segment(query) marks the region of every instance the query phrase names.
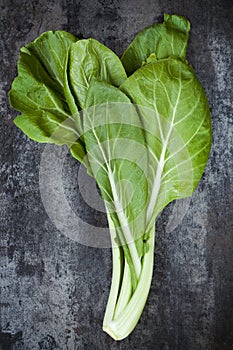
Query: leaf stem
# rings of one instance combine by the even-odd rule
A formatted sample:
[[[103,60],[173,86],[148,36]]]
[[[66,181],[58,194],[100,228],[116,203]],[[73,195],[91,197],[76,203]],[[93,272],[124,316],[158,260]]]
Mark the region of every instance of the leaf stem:
[[[121,300],[121,303],[127,305],[121,311],[116,313],[110,321],[110,317],[105,317],[103,324],[103,330],[110,335],[113,339],[118,340],[123,339],[129,335],[135,327],[140,317],[147,299],[148,294],[150,289],[153,271],[154,249],[155,234],[154,233],[155,225],[153,225],[150,230],[148,241],[149,250],[145,254],[142,260],[142,268],[138,284],[136,290],[128,301]],[[110,294],[111,299],[108,303],[108,308],[112,310],[116,306],[111,304],[114,300]],[[132,287],[129,280],[128,288]],[[115,261],[113,261],[113,266],[115,265]],[[128,295],[126,295],[126,299],[128,299]]]
[[[124,266],[124,270],[123,277],[120,290],[119,295],[116,306],[114,316],[114,318],[118,317],[127,305],[131,296],[132,292],[131,277],[130,273],[130,269],[127,261],[125,257]]]
[[[111,218],[107,210],[107,214],[111,239],[112,245],[112,262],[113,260],[112,269],[112,278],[111,287],[110,291],[107,305],[103,322],[107,324],[112,320],[115,310],[115,306],[116,304],[120,286],[122,273],[121,268],[122,264],[121,262],[122,260],[120,247],[116,245],[116,241],[115,240],[117,237],[115,228]]]

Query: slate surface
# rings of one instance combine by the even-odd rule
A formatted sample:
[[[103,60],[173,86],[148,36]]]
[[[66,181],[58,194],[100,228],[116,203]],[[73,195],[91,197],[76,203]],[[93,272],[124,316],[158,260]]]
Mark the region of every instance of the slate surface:
[[[233,1],[196,1],[90,0],[85,1],[59,0],[6,1],[0,0],[1,29],[0,52],[0,109],[1,113],[0,130],[1,159],[0,176],[0,244],[1,274],[0,304],[1,308],[0,327],[13,332],[22,330],[23,340],[15,345],[15,349],[35,350],[44,349],[81,349],[212,350],[233,350],[233,245],[232,212],[232,91]],[[172,209],[172,205],[159,217],[157,225],[157,242],[155,254],[154,277],[148,301],[140,321],[134,332],[125,341],[115,342],[100,329],[111,282],[111,250],[85,246],[73,241],[59,232],[46,213],[41,200],[39,188],[39,167],[43,146],[28,139],[11,122],[17,113],[8,106],[7,93],[16,72],[16,65],[19,48],[46,30],[64,29],[82,37],[94,37],[110,47],[120,55],[137,32],[144,27],[161,20],[164,12],[182,14],[190,19],[192,27],[188,57],[207,93],[212,111],[213,131],[213,145],[207,169],[190,203],[187,213],[178,227],[170,233],[166,232],[166,225]],[[106,218],[86,205],[78,190],[77,174],[79,165],[67,156],[68,166],[64,177],[67,197],[73,201],[74,210],[92,225],[106,226]],[[2,342],[2,349],[8,349]]]

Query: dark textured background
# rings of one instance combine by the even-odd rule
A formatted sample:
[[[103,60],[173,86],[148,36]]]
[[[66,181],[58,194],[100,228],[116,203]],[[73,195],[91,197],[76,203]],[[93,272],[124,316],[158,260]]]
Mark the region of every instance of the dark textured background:
[[[23,331],[23,338],[14,349],[36,350],[43,349],[84,349],[207,350],[233,350],[233,245],[232,212],[232,92],[233,4],[231,0],[206,1],[120,0],[90,0],[86,1],[58,0],[6,1],[0,0],[1,27],[0,54],[0,142],[1,148],[0,165],[0,205],[1,313],[0,326],[2,330]],[[94,37],[114,50],[120,55],[137,32],[144,27],[161,20],[164,12],[182,14],[190,19],[192,26],[188,57],[205,89],[212,109],[213,133],[213,145],[207,169],[191,201],[190,207],[181,224],[172,233],[166,233],[165,229],[169,214],[169,208],[161,215],[157,223],[157,242],[155,254],[154,277],[148,301],[140,321],[135,330],[126,340],[115,342],[100,329],[111,282],[111,250],[83,246],[62,235],[51,222],[45,211],[41,201],[38,182],[39,164],[43,146],[30,140],[15,127],[12,121],[16,113],[7,103],[7,92],[16,73],[16,64],[20,47],[32,40],[42,32],[51,29],[64,29],[82,37]],[[77,200],[74,207],[95,224],[105,223],[105,217],[88,209],[78,193],[78,184],[75,176],[79,166],[69,158],[69,169],[66,174],[67,196]]]

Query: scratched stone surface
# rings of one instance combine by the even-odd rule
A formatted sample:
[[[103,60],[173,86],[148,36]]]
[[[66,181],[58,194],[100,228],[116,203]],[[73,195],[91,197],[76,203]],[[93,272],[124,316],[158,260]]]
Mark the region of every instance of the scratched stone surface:
[[[66,0],[16,1],[0,0],[0,112],[0,267],[1,271],[0,294],[0,331],[22,332],[22,339],[16,343],[14,349],[21,350],[61,349],[66,350],[99,349],[192,350],[229,350],[233,348],[233,279],[232,144],[233,118],[232,114],[233,88],[232,60],[233,38],[233,4],[231,0],[204,1],[120,0],[88,0],[84,1]],[[117,343],[100,330],[111,282],[111,250],[85,246],[61,233],[48,216],[41,199],[39,185],[40,160],[44,147],[28,139],[12,122],[17,113],[8,104],[7,93],[16,74],[16,65],[20,47],[31,41],[42,32],[49,30],[64,29],[84,38],[91,37],[96,38],[120,55],[139,30],[155,22],[161,21],[164,12],[182,14],[190,19],[192,26],[188,57],[205,89],[211,106],[213,130],[213,146],[206,171],[188,206],[184,202],[185,214],[182,221],[172,230],[167,230],[167,224],[174,212],[175,205],[170,205],[158,219],[153,282],[147,303],[139,323],[133,333],[125,340]],[[78,178],[79,164],[66,155],[63,176],[66,196],[76,214],[93,226],[106,227],[106,218],[104,214],[89,206],[80,192]],[[2,349],[8,349],[7,344],[1,341]],[[182,204],[177,211],[181,216]]]

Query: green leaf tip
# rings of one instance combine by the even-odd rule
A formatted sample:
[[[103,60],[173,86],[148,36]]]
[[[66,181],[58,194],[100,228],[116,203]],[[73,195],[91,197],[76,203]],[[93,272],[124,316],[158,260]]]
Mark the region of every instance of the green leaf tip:
[[[155,24],[146,28],[139,32],[123,54],[121,59],[128,76],[143,65],[147,61],[151,54],[155,54],[158,60],[167,58],[173,55],[185,58],[187,49],[190,26],[189,21],[183,16],[164,14],[164,23]]]
[[[185,17],[184,16],[176,15],[164,14],[164,22],[168,28],[170,25],[170,27],[175,28],[179,30],[184,32],[185,33],[189,33],[190,29],[190,24],[189,20]]]

